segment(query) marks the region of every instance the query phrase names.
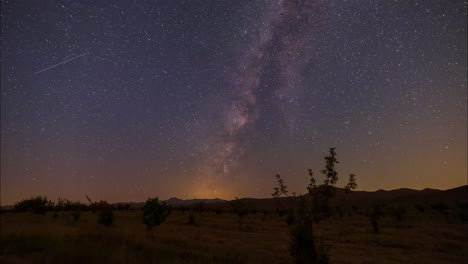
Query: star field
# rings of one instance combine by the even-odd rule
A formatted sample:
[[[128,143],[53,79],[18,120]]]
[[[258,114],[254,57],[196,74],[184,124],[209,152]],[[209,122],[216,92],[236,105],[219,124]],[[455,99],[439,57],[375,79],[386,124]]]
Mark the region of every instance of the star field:
[[[328,147],[335,146],[341,163],[338,168],[339,176],[356,173],[360,190],[427,187],[444,189],[466,184],[467,164],[467,26],[466,3],[459,1],[318,1],[279,0],[275,1],[57,1],[36,2],[3,0],[1,11],[1,200],[6,205],[34,194],[83,200],[85,196],[112,201],[141,201],[150,196],[192,198],[269,197],[276,172],[281,174],[292,191],[304,193],[307,180],[306,169],[321,170]]]

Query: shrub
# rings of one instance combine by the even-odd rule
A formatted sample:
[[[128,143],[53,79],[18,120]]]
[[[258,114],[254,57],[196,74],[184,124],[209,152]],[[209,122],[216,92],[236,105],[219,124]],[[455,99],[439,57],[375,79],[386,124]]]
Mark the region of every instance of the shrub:
[[[25,199],[21,201],[16,203],[14,206],[15,210],[22,211],[27,211],[32,212],[38,214],[45,214],[46,211],[49,210],[53,209],[54,205],[53,201],[48,200],[46,196],[35,196],[28,199]]]
[[[169,208],[165,203],[166,202],[159,202],[159,197],[154,197],[156,198],[149,198],[146,202],[143,208],[143,223],[147,226],[148,230],[152,230],[153,225],[154,226],[158,226],[164,222],[170,213],[170,209]]]
[[[98,203],[99,212],[98,223],[103,225],[106,226],[110,226],[113,224],[114,220],[114,216],[112,208],[107,202],[103,201],[102,201]]]

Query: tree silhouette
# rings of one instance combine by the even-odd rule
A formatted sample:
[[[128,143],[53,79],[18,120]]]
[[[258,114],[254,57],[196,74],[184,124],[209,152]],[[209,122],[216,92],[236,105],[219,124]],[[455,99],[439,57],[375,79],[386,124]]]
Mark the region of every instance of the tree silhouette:
[[[345,192],[349,193],[350,192],[356,189],[357,187],[356,178],[355,180],[356,175],[352,173],[350,173],[349,176],[349,181],[347,185],[345,187]]]
[[[277,203],[277,206],[276,211],[279,216],[281,216],[284,214],[283,210],[280,209],[281,205],[281,201],[278,199],[282,196],[287,197],[287,193],[288,193],[287,187],[284,183],[284,181],[281,177],[280,174],[276,174],[277,183],[278,185],[277,186],[272,189],[274,189],[274,193],[272,195],[275,199]]]
[[[277,180],[278,186],[273,188],[274,189],[274,193],[271,195],[275,198],[278,198],[283,195],[286,197],[287,197],[288,192],[287,187],[284,183],[284,181],[281,177],[280,174],[276,174],[276,176],[275,176]]]
[[[154,226],[158,226],[162,223],[163,223],[170,213],[170,209],[166,206],[165,202],[159,202],[159,197],[154,197],[156,198],[149,198],[146,202],[143,208],[143,222],[151,233],[152,235],[152,227]]]
[[[317,221],[323,217],[329,216],[329,201],[334,197],[335,193],[335,186],[339,179],[338,177],[338,173],[334,167],[340,162],[336,159],[337,154],[334,147],[329,148],[329,155],[324,158],[326,163],[325,165],[325,169],[321,170],[321,172],[325,177],[325,178],[322,184],[318,185],[317,184],[313,174],[313,170],[308,168],[308,173],[310,180],[307,190],[312,197],[313,203],[313,212]],[[345,192],[349,193],[357,188],[356,175],[351,173],[349,176],[349,181],[345,187]]]
[[[328,263],[328,248],[321,242],[317,243],[314,233],[313,223],[312,219],[318,221],[329,216],[329,201],[335,196],[335,186],[338,181],[338,173],[335,168],[339,162],[336,157],[337,155],[334,147],[330,147],[329,154],[325,158],[325,167],[321,172],[324,177],[323,183],[318,185],[312,169],[308,169],[309,182],[307,189],[312,198],[312,203],[310,207],[307,206],[303,198],[300,196],[299,204],[297,208],[297,217],[296,224],[293,228],[291,234],[290,253],[294,258],[297,263]],[[344,190],[349,192],[357,188],[356,177],[354,174],[350,174],[350,179]],[[278,192],[273,193],[275,194],[280,193],[281,188],[277,187]]]

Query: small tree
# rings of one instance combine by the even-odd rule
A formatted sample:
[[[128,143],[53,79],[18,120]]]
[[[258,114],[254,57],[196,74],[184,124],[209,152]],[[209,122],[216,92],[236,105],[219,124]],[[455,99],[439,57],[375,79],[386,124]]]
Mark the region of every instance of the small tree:
[[[325,168],[321,172],[325,177],[323,183],[317,186],[313,173],[312,169],[308,169],[308,174],[310,179],[309,186],[308,184],[307,189],[313,200],[313,209],[314,215],[316,220],[320,220],[323,216],[329,216],[329,201],[334,197],[335,193],[335,185],[338,180],[338,173],[335,169],[335,167],[339,162],[336,157],[337,155],[334,147],[329,148],[329,155],[324,158],[326,163]],[[348,193],[357,188],[356,175],[351,173],[349,176],[349,181],[344,190]]]
[[[288,192],[287,187],[284,183],[284,181],[281,177],[280,174],[276,174],[277,184],[278,182],[278,187],[274,187],[275,192],[271,195],[275,198],[278,198],[283,195],[286,197],[287,197]]]
[[[306,206],[304,201],[301,196],[296,223],[291,233],[290,253],[295,259],[297,263],[328,263],[328,248],[321,242],[317,242],[314,236],[313,221],[313,216],[317,222],[324,217],[329,216],[329,200],[335,196],[335,185],[338,180],[338,173],[334,167],[339,163],[336,157],[335,147],[329,148],[329,155],[324,158],[326,163],[324,168],[321,172],[325,177],[324,182],[318,186],[312,169],[308,169],[309,182],[307,189],[312,198],[312,205],[310,209]],[[350,180],[346,188],[347,192],[356,189],[357,186],[354,174],[350,174]],[[278,192],[273,193],[275,194],[280,193],[281,188],[277,187]]]
[[[156,198],[149,198],[146,202],[143,208],[143,222],[147,227],[148,231],[152,231],[152,227],[154,226],[158,226],[164,222],[170,213],[170,209],[169,208],[166,204],[165,202],[159,202],[159,197],[154,197]]]
[[[282,196],[287,197],[287,193],[288,193],[287,187],[284,183],[284,181],[281,177],[280,174],[276,174],[275,178],[276,176],[278,186],[273,188],[274,189],[274,193],[272,193],[273,198],[275,198],[277,205],[276,211],[279,216],[281,216],[284,214],[283,210],[280,209],[281,205],[281,203],[279,199]]]
[[[345,187],[345,192],[349,193],[350,192],[356,189],[357,187],[356,178],[355,180],[356,175],[352,173],[349,174],[349,179],[348,183]]]
[[[291,256],[294,257],[296,263],[316,263],[317,256],[312,225],[309,218],[301,218],[301,220],[292,228],[291,233],[291,239],[289,251]]]
[[[313,222],[310,213],[304,199],[300,194],[296,211],[297,219],[296,223],[291,230],[291,240],[289,246],[290,255],[295,259],[295,263],[301,264],[304,263],[327,263],[328,255],[328,251],[326,251],[322,241],[317,245],[313,227]]]

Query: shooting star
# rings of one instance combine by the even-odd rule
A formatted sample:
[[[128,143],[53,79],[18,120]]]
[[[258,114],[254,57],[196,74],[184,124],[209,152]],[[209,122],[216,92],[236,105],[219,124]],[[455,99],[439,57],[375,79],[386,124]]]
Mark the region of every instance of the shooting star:
[[[82,54],[69,59],[54,65],[48,67],[43,69],[36,72],[34,73],[37,74],[53,68],[66,63],[70,61],[74,60],[80,57],[87,55],[90,52],[87,52]]]

